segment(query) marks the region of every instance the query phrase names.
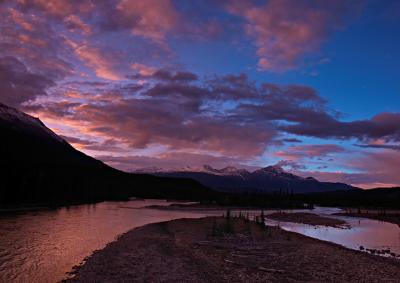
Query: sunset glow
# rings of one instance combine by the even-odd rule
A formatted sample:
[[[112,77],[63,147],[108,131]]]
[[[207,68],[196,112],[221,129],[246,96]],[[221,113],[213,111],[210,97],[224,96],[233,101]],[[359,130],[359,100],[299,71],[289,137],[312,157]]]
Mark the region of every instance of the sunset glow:
[[[19,0],[15,1],[0,1],[0,101],[37,117],[76,148],[126,172],[153,166],[164,168],[200,167],[205,163],[217,168],[233,166],[251,169],[277,164],[298,175],[314,177],[322,181],[342,182],[366,188],[400,185],[400,55],[400,6],[398,1],[349,1],[276,0],[262,1],[223,0],[219,1],[127,0],[92,1],[88,0]]]

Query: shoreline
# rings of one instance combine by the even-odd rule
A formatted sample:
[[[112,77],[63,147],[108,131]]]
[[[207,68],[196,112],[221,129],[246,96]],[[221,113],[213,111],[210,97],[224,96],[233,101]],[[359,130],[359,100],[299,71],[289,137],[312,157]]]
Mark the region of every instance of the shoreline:
[[[143,208],[164,210],[181,211],[224,211],[230,210],[233,211],[251,211],[253,210],[258,211],[265,210],[263,211],[283,210],[308,210],[312,211],[312,209],[302,208],[290,207],[292,208],[278,208],[268,207],[246,206],[223,206],[215,204],[216,205],[209,205],[194,203],[196,204],[185,204],[180,203],[176,204],[171,204],[167,206],[153,205],[147,206]]]
[[[320,216],[316,214],[310,213],[286,213],[282,212],[280,213],[279,212],[275,213],[266,215],[266,218],[271,219],[275,221],[279,221],[297,223],[305,224],[315,226],[323,226],[337,228],[349,228],[349,224],[346,221],[334,218]]]
[[[285,231],[277,227],[265,226],[239,218],[228,219],[220,217],[208,217],[199,219],[182,219],[146,225],[127,232],[118,237],[116,241],[109,243],[104,249],[95,252],[73,271],[74,277],[66,280],[66,282],[109,282],[114,281],[145,282],[173,281],[180,282],[253,282],[262,281],[277,282],[320,281],[341,282],[397,282],[395,278],[400,278],[400,260],[386,258],[348,249],[336,244],[306,237],[300,234]]]
[[[398,224],[396,225],[400,226],[400,216],[382,215],[376,214],[356,213],[336,213],[333,215],[351,217],[355,217],[369,219],[376,220],[393,224]]]

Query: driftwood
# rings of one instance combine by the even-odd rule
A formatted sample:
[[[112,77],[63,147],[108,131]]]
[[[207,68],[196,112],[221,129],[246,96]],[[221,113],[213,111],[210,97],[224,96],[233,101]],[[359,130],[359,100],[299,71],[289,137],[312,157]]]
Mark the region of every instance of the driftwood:
[[[238,254],[239,253],[243,255],[245,254],[250,256],[265,255],[265,251],[267,247],[261,246],[246,246],[238,247],[228,243],[220,243],[212,241],[198,241],[194,243],[194,244],[198,246],[204,246],[219,249],[232,249],[232,254],[234,253]],[[269,241],[268,246],[270,246],[274,244],[278,245],[282,245],[282,243],[278,242],[270,242]]]
[[[224,259],[225,262],[233,264],[244,267],[251,268],[266,272],[273,273],[284,273],[284,270],[275,269],[262,267],[260,266],[253,266],[237,262],[231,261],[233,260]]]
[[[258,267],[259,270],[267,272],[280,273],[284,273],[284,270],[276,269],[266,268],[262,267]]]
[[[254,252],[250,251],[239,251],[231,252],[231,256],[238,257],[243,257],[260,256],[264,257],[267,256],[278,256],[278,254],[276,253],[268,253],[264,251],[256,252],[258,251]]]
[[[219,249],[227,249],[232,248],[232,245],[225,244],[221,244],[209,241],[198,241],[200,242],[196,242],[195,245],[202,246],[207,246]]]

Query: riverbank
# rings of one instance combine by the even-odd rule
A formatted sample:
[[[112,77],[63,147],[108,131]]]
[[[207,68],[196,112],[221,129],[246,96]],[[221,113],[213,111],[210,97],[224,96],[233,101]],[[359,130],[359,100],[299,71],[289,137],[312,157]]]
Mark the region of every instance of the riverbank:
[[[101,251],[95,252],[75,273],[75,277],[69,282],[210,282],[297,282],[301,281],[324,282],[396,282],[400,276],[400,261],[371,255],[347,249],[337,245],[317,240],[294,233],[288,232],[276,227],[264,227],[259,224],[236,218],[231,219],[228,224],[225,218],[208,217],[200,219],[184,219],[147,225],[130,231],[124,234]]]
[[[82,202],[58,202],[60,203],[53,202],[23,203],[19,203],[4,205],[0,205],[0,215],[3,214],[24,213],[25,212],[33,211],[54,210],[66,207],[73,207],[81,205],[93,205],[101,202],[105,202],[102,200],[98,200],[100,201]],[[120,201],[124,201],[126,200],[122,200]]]
[[[367,213],[347,212],[345,213],[335,213],[334,215],[344,216],[353,217],[365,218],[382,221],[387,222],[394,224],[396,224],[400,226],[400,213],[398,214],[388,214],[384,215],[380,213],[374,213],[369,212]]]
[[[299,223],[317,226],[323,226],[339,228],[344,228],[349,225],[345,221],[338,219],[324,217],[311,213],[274,213],[266,215],[267,218],[277,221],[291,222],[295,223]]]
[[[198,203],[192,202],[194,203],[174,203],[166,206],[155,205],[147,206],[144,208],[155,209],[174,211],[222,211],[226,212],[227,210],[236,211],[249,211],[254,210],[258,211],[262,210],[269,211],[267,210],[288,209],[308,209],[304,207],[288,207],[284,208],[270,207],[264,208],[266,207],[252,206],[223,206],[216,204],[204,204]]]

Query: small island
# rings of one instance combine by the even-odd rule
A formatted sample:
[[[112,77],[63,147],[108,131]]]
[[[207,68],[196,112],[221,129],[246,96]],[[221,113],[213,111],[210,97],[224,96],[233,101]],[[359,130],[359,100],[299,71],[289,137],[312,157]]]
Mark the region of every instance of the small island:
[[[220,217],[208,217],[200,219],[183,219],[146,225],[127,232],[103,249],[90,256],[85,263],[75,269],[73,276],[67,282],[295,282],[299,281],[320,282],[396,282],[400,276],[400,260],[385,258],[347,249],[338,245],[314,239],[295,233],[285,231],[277,227],[271,227],[242,218]]]

